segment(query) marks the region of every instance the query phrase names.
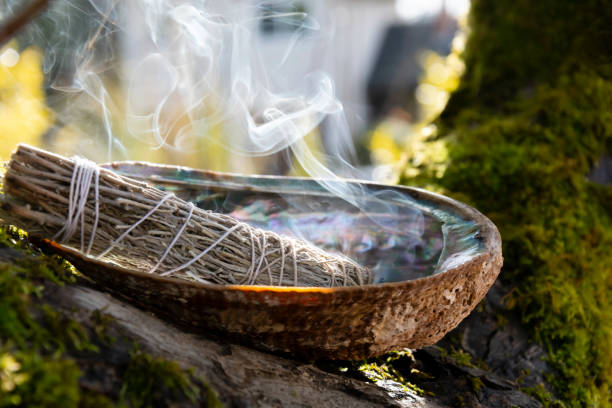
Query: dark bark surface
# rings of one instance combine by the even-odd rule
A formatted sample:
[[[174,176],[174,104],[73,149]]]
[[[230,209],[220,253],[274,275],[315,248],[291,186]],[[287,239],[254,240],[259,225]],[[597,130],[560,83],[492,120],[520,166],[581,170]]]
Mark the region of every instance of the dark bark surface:
[[[554,389],[566,407],[612,407],[612,317],[612,191],[610,180],[612,81],[611,29],[612,9],[607,2],[599,0],[571,1],[471,0],[469,34],[462,56],[466,69],[436,124],[436,131],[417,151],[432,151],[413,162],[409,159],[401,183],[439,189],[445,194],[470,204],[486,215],[497,225],[503,240],[504,265],[501,275],[509,287],[506,307],[520,314],[523,328],[492,330],[491,352],[497,352],[499,347],[510,349],[486,364],[503,374],[533,380],[537,362],[527,374],[531,354],[540,352],[515,340],[524,330],[546,350],[546,361],[555,373],[537,386]],[[447,155],[441,172],[436,156],[442,145]],[[477,353],[486,344],[476,338],[470,348]],[[512,328],[516,321],[507,315]],[[528,365],[523,371],[521,360]]]
[[[228,344],[221,339],[210,339],[199,335],[184,333],[170,324],[102,292],[86,287],[76,286],[55,287],[49,292],[48,299],[64,312],[86,325],[92,312],[102,310],[114,319],[112,326],[119,335],[137,343],[144,352],[178,362],[181,366],[193,368],[219,395],[220,400],[228,407],[263,407],[286,406],[338,407],[363,407],[380,406],[399,407],[440,406],[428,399],[405,392],[393,392],[369,383],[324,372],[313,365],[265,353],[238,345]],[[88,361],[88,366],[107,365],[115,356],[129,353],[130,341],[117,342],[116,349],[107,350],[108,355],[100,354],[100,361]],[[89,380],[89,386],[109,394],[113,392],[104,388],[118,386],[100,373]],[[109,373],[113,367],[105,367]]]
[[[492,316],[485,311],[477,312],[464,322],[458,332],[463,334],[464,346],[493,367],[490,371],[461,365],[435,347],[428,347],[415,352],[415,366],[435,377],[419,383],[422,388],[435,393],[435,397],[424,397],[405,390],[399,383],[389,380],[375,384],[322,371],[315,364],[302,362],[254,350],[240,345],[228,344],[221,340],[184,332],[150,314],[94,289],[77,285],[53,288],[48,297],[61,310],[87,325],[88,317],[96,310],[102,310],[114,319],[113,328],[122,336],[139,344],[143,351],[178,362],[181,366],[193,368],[219,395],[220,400],[228,407],[302,406],[307,407],[440,407],[464,405],[470,407],[539,407],[540,403],[518,390],[517,384],[509,379],[518,377],[523,370],[530,368],[533,379],[526,377],[525,383],[538,383],[539,370],[546,367],[541,360],[542,350],[529,344],[519,327],[509,322],[503,329],[491,322]],[[107,351],[111,357],[100,355],[101,361],[89,361],[88,365],[94,367],[129,351],[130,342],[117,342],[116,350]],[[88,384],[93,387],[120,387],[99,374]],[[481,379],[481,387],[476,386],[474,378]]]
[[[81,388],[109,396],[118,395],[122,386],[119,373],[130,358],[130,352],[136,343],[143,352],[176,362],[185,368],[190,368],[217,393],[221,402],[228,407],[433,407],[463,406],[472,407],[539,407],[539,403],[520,391],[513,379],[529,367],[531,374],[525,377],[525,383],[538,383],[540,369],[546,369],[540,359],[542,351],[529,344],[520,329],[510,321],[501,329],[495,320],[495,299],[499,298],[500,284],[491,291],[486,305],[466,319],[458,329],[436,346],[415,351],[413,359],[396,360],[395,364],[406,380],[435,395],[420,395],[392,379],[374,382],[322,370],[326,364],[299,361],[283,356],[274,355],[199,334],[183,332],[170,323],[99,290],[90,282],[80,279],[78,283],[60,286],[47,282],[40,302],[45,302],[65,316],[74,319],[92,332],[97,327],[91,316],[99,311],[109,318],[107,335],[119,339],[103,347],[99,352],[69,351],[83,373],[79,381]],[[461,338],[461,346],[490,366],[489,370],[461,364],[444,350],[452,350],[454,338]],[[24,254],[11,248],[1,248],[0,262],[13,262]],[[204,401],[184,406],[206,406]],[[413,376],[415,369],[428,377]]]

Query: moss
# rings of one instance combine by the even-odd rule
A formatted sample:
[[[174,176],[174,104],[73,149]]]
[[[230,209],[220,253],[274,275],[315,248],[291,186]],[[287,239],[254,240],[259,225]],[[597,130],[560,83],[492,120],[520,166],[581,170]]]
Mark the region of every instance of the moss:
[[[559,401],[555,399],[552,395],[546,388],[544,384],[539,384],[532,387],[520,387],[521,391],[535,398],[542,403],[544,408],[562,408],[564,405]]]
[[[429,380],[434,377],[413,367],[416,361],[410,349],[403,349],[394,351],[380,357],[357,361],[321,360],[315,362],[318,368],[324,371],[349,377],[362,381],[370,381],[375,382],[388,380],[400,384],[403,389],[408,392],[419,395],[435,395],[431,392],[423,389],[415,384],[412,380]]]
[[[93,329],[97,338],[101,340],[105,345],[111,345],[117,341],[117,338],[109,333],[109,328],[113,320],[112,316],[104,313],[103,309],[96,309],[91,313],[90,317],[90,321],[93,325]]]
[[[191,371],[181,369],[175,362],[153,357],[140,351],[134,351],[129,357],[124,367],[118,367],[123,385],[116,399],[88,389],[81,384],[83,373],[79,365],[79,358],[105,360],[101,349],[114,343],[116,339],[109,335],[107,328],[113,320],[101,310],[93,312],[87,327],[66,316],[45,302],[45,287],[75,282],[74,269],[66,262],[56,256],[43,254],[29,244],[23,232],[12,228],[0,228],[0,249],[6,262],[0,262],[0,407],[21,406],[52,407],[103,407],[120,406],[139,407],[175,405],[180,402],[213,407],[221,406],[215,393],[201,380],[196,378]]]
[[[103,395],[94,392],[82,391],[80,396],[79,403],[79,408],[112,408],[116,406],[110,399]]]
[[[40,348],[46,350],[56,350],[63,351],[66,346],[80,350],[94,347],[88,340],[87,334],[81,326],[71,319],[67,319],[44,303],[33,302],[42,297],[44,287],[42,282],[49,281],[60,286],[72,280],[69,274],[69,266],[57,257],[49,256],[19,256],[12,262],[0,262],[0,338],[13,342],[21,349],[30,348]],[[0,230],[0,248],[19,248],[24,251],[30,250],[22,236],[15,230],[4,231]]]
[[[79,350],[95,348],[89,341],[86,331],[76,322],[61,316],[47,305],[33,301],[42,296],[44,279],[60,285],[70,280],[67,265],[57,258],[52,256],[35,258],[18,256],[12,263],[4,262],[0,263],[0,353],[4,362],[0,386],[4,392],[0,398],[0,406],[14,406],[69,407],[78,405],[80,394],[78,383],[80,371],[72,359],[61,356],[68,347]],[[18,249],[27,253],[32,250],[17,230],[0,230],[0,249]]]
[[[76,407],[80,399],[80,390],[78,384],[78,379],[80,375],[80,371],[74,362],[68,359],[55,356],[45,356],[35,352],[15,352],[11,354],[18,369],[16,373],[24,380],[6,390],[0,398],[0,406],[53,407]]]
[[[410,374],[411,378],[414,378],[421,381],[435,379],[435,377],[434,376],[422,371],[415,368],[410,369]]]
[[[507,317],[503,314],[501,313],[497,313],[496,316],[496,323],[498,327],[503,328],[507,326],[509,322]]]
[[[454,365],[485,370],[489,369],[487,365],[484,361],[477,359],[473,362],[473,356],[469,353],[465,351],[458,345],[452,344],[446,346],[447,348],[440,347],[436,347],[442,358],[446,360],[450,359]],[[449,337],[450,342],[453,343],[462,344],[451,337]]]
[[[477,368],[472,362],[472,358],[470,354],[466,352],[461,349],[457,349],[453,347],[449,355],[453,359],[454,359],[456,364],[460,366],[468,367],[473,368]]]
[[[415,362],[414,357],[409,349],[402,349],[390,353],[379,358],[373,358],[357,364],[357,369],[368,379],[375,382],[385,380],[390,380],[401,384],[404,390],[420,395],[427,395],[434,396],[434,394],[421,388],[408,379],[403,373],[407,373],[412,378],[432,378],[428,374],[418,370],[413,370],[412,366]]]
[[[601,156],[612,149],[612,55],[610,49],[612,10],[604,1],[588,0],[582,2],[549,0],[538,2],[506,0],[473,0],[470,21],[471,32],[465,51],[466,73],[437,123],[436,143],[445,143],[448,153],[447,167],[443,175],[437,175],[426,159],[419,167],[411,167],[401,181],[408,184],[434,185],[454,197],[472,204],[491,218],[502,234],[505,263],[502,278],[514,287],[507,306],[520,311],[526,326],[532,329],[533,337],[547,348],[550,363],[558,373],[552,381],[568,406],[611,406],[612,362],[612,208],[612,187],[592,184],[585,176]]]
[[[409,381],[402,375],[400,371],[395,368],[393,364],[387,364],[389,363],[375,361],[375,362],[370,361],[362,364],[359,366],[359,370],[370,380],[374,382],[390,380],[400,384],[404,390],[420,395],[431,394]]]
[[[467,378],[470,383],[472,390],[475,394],[478,394],[483,387],[485,386],[484,383],[480,377],[479,377],[468,375]]]
[[[135,349],[132,353],[130,362],[124,374],[123,386],[120,395],[120,401],[128,402],[130,406],[136,408],[154,406],[158,406],[162,403],[185,400],[194,402],[201,398],[200,388],[197,384],[192,371],[183,370],[176,362],[154,357]],[[205,386],[206,394],[204,398],[208,407],[222,407],[216,395],[209,387]]]

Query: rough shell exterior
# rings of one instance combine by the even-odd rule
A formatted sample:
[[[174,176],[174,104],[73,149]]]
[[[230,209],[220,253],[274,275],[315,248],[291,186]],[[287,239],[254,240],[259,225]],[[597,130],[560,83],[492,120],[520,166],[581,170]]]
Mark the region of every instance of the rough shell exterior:
[[[405,347],[416,348],[435,343],[469,314],[485,295],[495,280],[502,266],[501,239],[495,226],[484,216],[470,207],[439,195],[416,189],[407,189],[413,196],[433,202],[477,223],[480,228],[479,237],[487,250],[466,263],[437,274],[416,280],[355,287],[331,288],[285,288],[258,286],[230,286],[206,285],[170,278],[165,278],[132,271],[89,258],[56,243],[46,242],[50,247],[73,263],[82,272],[110,291],[183,327],[206,334],[212,334],[269,351],[287,353],[305,359],[360,359],[380,355],[391,350]]]

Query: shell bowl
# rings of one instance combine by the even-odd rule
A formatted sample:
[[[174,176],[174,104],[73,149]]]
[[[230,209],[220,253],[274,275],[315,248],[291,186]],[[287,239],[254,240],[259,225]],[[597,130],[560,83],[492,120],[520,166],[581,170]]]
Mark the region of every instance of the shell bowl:
[[[493,223],[473,208],[441,195],[414,188],[348,181],[348,185],[371,192],[388,205],[373,216],[328,194],[318,181],[300,178],[232,175],[179,167],[130,162],[120,162],[105,165],[120,174],[148,181],[157,187],[171,191],[201,207],[230,213],[254,225],[304,237],[328,249],[346,252],[373,269],[380,276],[375,283],[361,286],[327,288],[221,285],[209,285],[134,271],[118,265],[88,257],[75,250],[50,241],[45,244],[67,259],[85,275],[110,292],[191,331],[213,335],[268,351],[286,353],[304,359],[361,359],[379,355],[398,348],[418,348],[435,343],[462,321],[479,303],[495,280],[502,266],[501,238]],[[415,209],[422,214],[422,218],[405,218],[405,213],[415,214]],[[412,243],[405,237],[413,235],[419,239]],[[418,234],[411,234],[410,228],[420,229]]]

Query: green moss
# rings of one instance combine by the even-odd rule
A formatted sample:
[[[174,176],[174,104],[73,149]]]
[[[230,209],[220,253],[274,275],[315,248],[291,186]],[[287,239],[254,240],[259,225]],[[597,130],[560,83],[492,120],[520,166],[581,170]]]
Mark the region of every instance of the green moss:
[[[477,394],[484,386],[484,384],[481,378],[469,375],[467,377],[471,385],[472,391]]]
[[[368,362],[360,365],[359,370],[371,381],[376,382],[386,380],[390,380],[400,384],[404,390],[420,395],[432,394],[422,389],[413,383],[406,380],[402,374],[391,364],[378,362]]]
[[[87,334],[83,328],[73,320],[64,318],[57,312],[44,303],[34,302],[33,298],[41,298],[43,290],[43,281],[49,281],[60,286],[71,280],[69,272],[70,268],[66,263],[56,257],[50,256],[20,256],[12,262],[0,262],[0,338],[13,342],[21,349],[32,348],[63,351],[66,346],[80,350],[94,347],[88,340]],[[0,248],[19,248],[24,251],[30,250],[23,238],[19,236],[16,230],[4,231],[0,230]]]
[[[72,407],[78,405],[80,394],[78,379],[81,374],[79,369],[71,359],[61,356],[68,347],[78,350],[95,350],[82,326],[73,320],[64,318],[59,313],[43,303],[35,302],[34,298],[41,298],[43,291],[42,283],[46,280],[61,285],[70,280],[69,266],[56,257],[50,256],[42,256],[34,258],[30,256],[17,256],[13,263],[0,262],[0,360],[4,362],[2,365],[0,406]],[[0,230],[0,250],[17,249],[25,253],[33,251],[17,230]]]
[[[459,346],[454,344],[450,344],[447,348],[440,347],[436,347],[440,355],[444,359],[448,359],[452,360],[452,363],[456,365],[471,368],[478,368],[483,370],[487,370],[489,369],[487,365],[484,361],[480,360],[473,361],[472,355],[465,351]],[[461,344],[457,342],[451,337],[450,337],[451,343]]]
[[[80,399],[80,392],[78,381],[81,372],[73,361],[55,356],[45,356],[35,352],[19,352],[4,355],[11,356],[18,369],[14,374],[22,379],[16,383],[4,378],[2,385],[5,391],[0,398],[0,406],[50,407],[77,407]]]
[[[93,392],[86,391],[82,391],[80,396],[79,403],[79,408],[112,408],[116,406],[110,399],[103,395]]]
[[[124,380],[120,396],[121,401],[128,402],[130,406],[136,408],[153,406],[165,402],[186,400],[194,402],[200,399],[200,388],[196,383],[192,372],[184,370],[175,362],[153,357],[135,349],[132,353],[130,362],[124,375]],[[209,387],[205,386],[207,393],[205,399],[208,407],[222,407],[216,395]]]
[[[556,400],[543,384],[539,384],[532,387],[521,387],[520,390],[525,393],[535,398],[542,403],[544,408],[561,408],[564,406],[560,401]]]
[[[97,338],[101,340],[105,345],[111,345],[116,342],[117,338],[110,334],[108,329],[113,320],[112,316],[104,313],[103,309],[96,309],[91,313],[90,317],[90,321],[93,325],[93,329]]]
[[[604,153],[612,151],[612,54],[608,50],[611,36],[612,9],[602,1],[556,1],[473,0],[470,21],[471,34],[465,51],[466,73],[438,122],[438,134],[434,143],[444,142],[448,150],[448,168],[439,178],[426,163],[405,173],[417,177],[403,177],[402,183],[438,186],[448,194],[473,205],[491,218],[502,234],[505,263],[502,278],[516,287],[508,299],[508,306],[519,310],[534,336],[549,351],[549,362],[558,373],[552,381],[568,406],[611,406],[612,361],[612,220],[612,187],[592,184],[586,177],[590,169]]]
[[[428,374],[417,370],[416,374],[412,369],[409,369],[415,361],[411,351],[408,349],[402,349],[390,353],[379,358],[373,358],[357,364],[357,369],[368,379],[375,382],[385,380],[390,380],[401,384],[405,391],[409,391],[418,395],[434,395],[433,393],[422,389],[405,377],[402,372],[406,371],[414,378],[432,378]]]
[[[11,261],[0,262],[0,407],[23,406],[50,407],[103,407],[120,406],[139,407],[175,405],[181,402],[213,407],[221,407],[216,395],[202,380],[195,378],[191,372],[180,368],[175,362],[153,357],[138,351],[133,352],[124,368],[119,367],[123,382],[118,400],[114,401],[103,395],[82,387],[80,381],[82,373],[74,356],[86,355],[92,359],[103,359],[100,349],[114,343],[115,338],[109,335],[107,329],[113,320],[101,310],[94,312],[90,318],[91,330],[62,314],[44,301],[45,286],[70,284],[75,281],[74,269],[67,263],[56,256],[42,254],[28,243],[23,232],[12,228],[0,228],[0,251],[5,251],[3,258]]]
[[[461,349],[456,349],[453,347],[449,355],[450,357],[454,359],[456,364],[460,366],[468,367],[473,368],[477,368],[472,362],[472,358],[470,354],[466,352]]]
[[[317,367],[324,371],[349,377],[362,381],[370,381],[374,382],[390,380],[401,385],[404,390],[419,395],[434,395],[433,393],[422,389],[412,382],[412,380],[428,380],[434,378],[427,373],[414,369],[415,360],[410,349],[401,349],[380,357],[357,361],[320,360],[315,363]]]

